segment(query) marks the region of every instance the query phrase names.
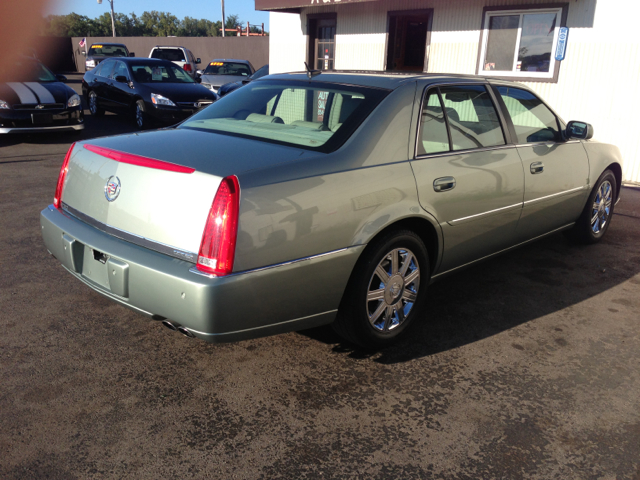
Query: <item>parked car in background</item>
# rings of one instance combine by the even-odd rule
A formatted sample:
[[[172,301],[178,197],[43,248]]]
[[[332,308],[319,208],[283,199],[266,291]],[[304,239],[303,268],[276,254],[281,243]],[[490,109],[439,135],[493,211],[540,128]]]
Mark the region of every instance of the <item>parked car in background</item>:
[[[231,92],[236,90],[242,86],[247,84],[264,76],[269,75],[269,65],[267,64],[262,67],[253,73],[252,75],[245,79],[240,81],[228,83],[221,86],[217,92],[220,97],[222,97]]]
[[[134,57],[136,53],[130,52],[124,44],[112,43],[101,43],[99,44],[92,44],[86,56],[85,65],[85,72],[89,71],[96,67],[101,62],[108,58],[115,57]]]
[[[217,93],[219,88],[226,83],[240,81],[249,77],[256,71],[250,62],[246,60],[232,59],[213,59],[203,72],[201,78],[203,86]]]
[[[196,58],[190,50],[184,47],[176,46],[156,46],[152,48],[148,58],[153,58],[167,60],[172,62],[180,67],[184,70],[191,76],[195,78],[197,69],[197,67],[201,62],[201,58]]]
[[[105,110],[132,115],[139,129],[145,128],[153,123],[171,124],[183,120],[202,108],[211,104],[218,98],[216,94],[203,87],[182,69],[171,62],[166,60],[137,58],[106,59],[99,67],[85,74],[82,83],[82,89],[92,115],[99,116],[104,114]]]
[[[345,338],[370,349],[392,344],[413,322],[429,320],[425,293],[431,282],[471,264],[552,233],[564,231],[576,241],[588,244],[600,241],[609,228],[619,196],[622,173],[620,149],[592,139],[593,128],[585,122],[565,122],[532,91],[522,84],[483,77],[439,74],[396,75],[337,72],[312,75],[306,73],[273,75],[250,83],[175,127],[141,134],[105,137],[76,143],[70,148],[60,173],[53,204],[41,211],[41,230],[47,249],[79,280],[109,298],[163,322],[171,329],[212,342],[231,341],[330,324]]]
[[[33,57],[20,56],[16,59],[0,62],[0,134],[10,133],[54,131],[68,130],[75,131],[84,129],[84,120],[80,96],[71,88],[64,84],[66,77],[59,75],[55,75],[46,67]]]

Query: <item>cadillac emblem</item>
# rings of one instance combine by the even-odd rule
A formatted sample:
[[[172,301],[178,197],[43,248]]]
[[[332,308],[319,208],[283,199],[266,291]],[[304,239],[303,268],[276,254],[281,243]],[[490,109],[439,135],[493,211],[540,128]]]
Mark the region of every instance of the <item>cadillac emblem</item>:
[[[120,179],[116,176],[111,176],[107,181],[105,188],[105,196],[108,202],[112,202],[116,200],[119,195],[121,188],[121,184]]]

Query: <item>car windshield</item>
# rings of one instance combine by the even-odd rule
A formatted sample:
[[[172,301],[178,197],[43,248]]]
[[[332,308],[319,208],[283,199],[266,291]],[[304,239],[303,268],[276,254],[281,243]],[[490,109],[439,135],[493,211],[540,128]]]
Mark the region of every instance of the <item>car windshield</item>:
[[[186,61],[183,51],[181,49],[173,48],[157,48],[153,50],[151,57],[153,58],[162,59],[170,61],[178,61],[182,62]]]
[[[252,73],[251,68],[247,64],[235,62],[213,61],[206,68],[203,75],[215,75],[238,76],[250,76]]]
[[[178,128],[188,128],[256,139],[269,142],[302,147],[323,152],[330,152],[341,146],[389,91],[387,90],[322,83],[312,85],[308,82],[260,80],[247,85],[233,94],[222,98],[206,109],[188,119]]]
[[[250,78],[252,80],[256,80],[265,76],[269,74],[269,65],[267,64],[262,67],[255,72]]]
[[[25,58],[16,60],[13,62],[0,62],[0,81],[19,82],[55,82],[59,81],[53,73],[46,67],[37,61],[31,59]]]
[[[129,65],[133,73],[134,80],[140,83],[194,83],[194,80],[182,69],[176,65],[163,63],[159,65],[156,63],[139,63]]]
[[[128,57],[128,52],[125,46],[118,45],[91,45],[89,52],[89,56],[95,56],[118,57]]]

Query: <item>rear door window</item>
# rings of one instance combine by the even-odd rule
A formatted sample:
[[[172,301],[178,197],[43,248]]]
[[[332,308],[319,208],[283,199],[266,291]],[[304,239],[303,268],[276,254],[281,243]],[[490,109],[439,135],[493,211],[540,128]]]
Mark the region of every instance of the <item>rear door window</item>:
[[[521,144],[545,142],[557,142],[561,141],[561,136],[557,118],[545,104],[541,100],[531,93],[525,90],[504,86],[500,86],[498,90],[504,102],[513,124],[516,132],[518,143]]]
[[[417,144],[417,155],[423,155],[453,151],[457,151],[498,146],[506,144],[501,124],[495,107],[489,94],[483,85],[463,85],[461,86],[446,86],[428,89],[423,103],[420,127],[420,133]]]
[[[476,85],[452,86],[441,87],[440,90],[449,126],[453,151],[505,145],[505,139],[496,110],[489,95],[484,86]]]

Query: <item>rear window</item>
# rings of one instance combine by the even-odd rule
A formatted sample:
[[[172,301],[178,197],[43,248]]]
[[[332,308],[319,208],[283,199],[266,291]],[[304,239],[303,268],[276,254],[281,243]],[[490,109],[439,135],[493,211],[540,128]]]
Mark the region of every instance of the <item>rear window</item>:
[[[388,93],[388,90],[331,84],[290,81],[259,81],[250,83],[232,95],[224,97],[206,109],[188,119],[180,128],[188,128],[261,140],[273,143],[296,146],[326,153],[338,149]]]
[[[184,62],[186,61],[184,53],[181,49],[173,49],[155,48],[152,53],[151,58],[162,59],[170,61],[177,61]]]
[[[128,56],[128,52],[126,47],[122,46],[110,45],[101,45],[95,44],[90,47],[89,54],[91,56],[96,56],[119,57],[124,57]]]
[[[247,64],[234,62],[226,62],[212,61],[206,68],[204,72],[205,75],[218,75],[241,76],[250,76],[252,73],[251,68]]]

